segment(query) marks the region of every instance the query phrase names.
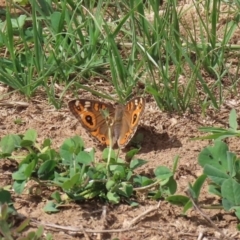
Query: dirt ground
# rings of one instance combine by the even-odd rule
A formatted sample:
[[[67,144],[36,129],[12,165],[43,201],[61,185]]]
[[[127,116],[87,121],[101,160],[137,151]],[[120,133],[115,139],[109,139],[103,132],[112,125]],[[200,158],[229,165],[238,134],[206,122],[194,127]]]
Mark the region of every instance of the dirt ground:
[[[188,212],[187,216],[182,215],[182,209],[164,201],[160,202],[159,209],[148,214],[137,222],[134,229],[127,232],[120,232],[125,225],[151,207],[156,207],[158,202],[147,199],[140,200],[140,207],[133,208],[125,204],[114,205],[104,204],[94,200],[80,204],[70,203],[62,208],[60,212],[53,214],[47,214],[42,210],[50,194],[44,192],[42,196],[32,196],[26,193],[19,196],[13,193],[14,206],[19,213],[44,223],[95,230],[102,229],[118,229],[118,232],[103,234],[100,238],[96,233],[75,235],[73,231],[68,231],[61,229],[55,230],[45,227],[45,233],[49,232],[53,234],[54,239],[106,239],[135,240],[143,239],[147,240],[170,239],[199,239],[201,233],[208,239],[219,239],[219,232],[204,219],[200,213],[193,209]],[[229,113],[231,108],[230,102],[235,103],[233,107],[239,112],[240,108],[237,100],[238,96],[228,100],[219,112],[209,110],[205,117],[200,112],[192,114],[187,113],[183,115],[172,114],[160,111],[151,97],[146,96],[146,108],[138,132],[143,133],[144,137],[141,150],[138,157],[149,161],[140,171],[145,174],[150,173],[159,165],[172,166],[174,157],[178,155],[180,160],[176,176],[178,187],[177,193],[184,194],[189,182],[193,183],[198,176],[202,174],[202,170],[197,163],[197,156],[203,148],[208,145],[209,141],[192,141],[191,138],[200,136],[199,127],[204,126],[218,126],[227,127]],[[0,89],[0,138],[11,133],[20,134],[31,128],[37,129],[38,135],[38,142],[42,143],[45,138],[52,138],[54,148],[58,149],[64,140],[77,134],[83,138],[87,147],[95,146],[97,152],[96,157],[101,157],[101,151],[96,144],[86,133],[78,121],[70,112],[67,107],[67,103],[72,97],[71,93],[66,94],[62,108],[58,110],[48,103],[47,97],[43,91],[39,90],[33,98],[28,101],[21,95],[17,93],[8,94],[10,89],[1,84]],[[233,213],[229,213],[219,210],[207,210],[203,210],[221,230],[231,236],[231,239],[240,239],[236,229],[237,219]],[[13,171],[9,160],[1,161],[0,178],[0,187],[12,184],[11,175]],[[206,186],[200,197],[200,204],[206,204],[217,203],[219,199],[207,193]],[[240,155],[240,140],[236,138],[227,140],[230,150]],[[103,225],[101,221],[101,215],[106,206],[107,223]],[[21,119],[23,124],[19,125],[14,123],[16,119]],[[81,97],[92,97],[87,93],[81,93]],[[0,7],[4,5],[4,1],[0,1]]]

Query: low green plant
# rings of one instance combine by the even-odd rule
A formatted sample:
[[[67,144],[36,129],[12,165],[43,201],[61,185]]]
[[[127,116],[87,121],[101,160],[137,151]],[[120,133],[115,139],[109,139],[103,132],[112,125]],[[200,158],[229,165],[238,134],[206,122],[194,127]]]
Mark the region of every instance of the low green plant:
[[[48,202],[44,209],[45,211],[50,212],[58,211],[58,207],[66,201],[71,199],[75,201],[79,201],[98,198],[115,204],[124,201],[133,206],[137,205],[137,201],[136,192],[143,192],[147,196],[155,199],[164,198],[175,193],[177,188],[177,184],[173,177],[177,167],[178,159],[174,160],[173,171],[164,166],[157,167],[152,178],[139,174],[134,171],[148,162],[134,157],[139,150],[135,149],[130,150],[126,155],[128,162],[120,158],[116,152],[110,148],[106,148],[103,152],[101,161],[96,161],[94,149],[86,152],[83,140],[78,136],[73,137],[64,141],[60,148],[59,152],[51,148],[51,142],[47,138],[41,146],[37,142],[37,134],[35,130],[30,129],[23,135],[8,135],[2,138],[0,142],[1,154],[2,158],[8,157],[17,159],[19,163],[18,170],[11,175],[14,181],[13,186],[16,193],[20,194],[24,191],[27,182],[31,180],[37,182],[32,187],[27,189],[30,194],[40,194],[42,186],[54,186],[58,188],[51,196],[53,201]],[[62,196],[59,191],[66,193]]]
[[[206,147],[201,151],[198,157],[198,161],[199,165],[203,168],[203,174],[197,178],[193,185],[189,184],[189,190],[191,194],[193,200],[197,203],[202,188],[204,183],[208,179],[208,192],[219,197],[222,203],[214,207],[214,205],[208,207],[211,208],[218,208],[223,209],[227,211],[234,211],[234,212],[238,219],[240,219],[240,158],[234,153],[230,151],[226,143],[222,142],[221,140],[227,137],[235,136],[239,137],[239,132],[237,129],[237,118],[236,111],[233,109],[230,114],[229,121],[230,128],[228,129],[210,127],[208,128],[200,128],[206,132],[212,132],[213,134],[205,137],[201,137],[201,139],[214,139],[214,145]],[[183,205],[183,212],[186,213],[189,209],[193,207],[192,202],[189,197],[181,195],[175,195],[167,198],[167,200],[174,204]],[[240,229],[240,225],[238,225],[239,230]]]
[[[43,235],[43,228],[41,225],[34,233],[33,231],[29,232],[26,236],[22,236],[23,231],[29,226],[30,220],[31,219],[27,218],[21,222],[21,224],[16,227],[16,223],[20,221],[18,220],[17,222],[17,213],[13,207],[12,206],[11,197],[10,193],[6,190],[2,189],[0,189],[0,234],[3,238],[0,239],[13,240],[13,239],[22,240],[29,240],[36,239],[34,240],[42,239]]]

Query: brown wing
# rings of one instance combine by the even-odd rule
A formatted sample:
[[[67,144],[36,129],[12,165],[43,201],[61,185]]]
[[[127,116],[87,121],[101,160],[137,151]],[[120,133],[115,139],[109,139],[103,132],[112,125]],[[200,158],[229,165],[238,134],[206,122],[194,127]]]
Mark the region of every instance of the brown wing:
[[[73,100],[68,103],[69,108],[70,110],[74,115],[81,123],[84,128],[87,129],[88,133],[99,141],[100,141],[100,143],[104,145],[104,144],[109,145],[108,126],[107,122],[111,121],[114,115],[114,107],[110,104],[106,104],[98,101],[92,100],[78,99],[80,100]]]
[[[127,144],[131,139],[135,133],[137,129],[139,122],[144,110],[145,106],[145,101],[142,97],[138,97],[129,101],[125,106],[125,108],[123,114],[120,136],[118,138],[118,146],[121,148],[125,147]]]

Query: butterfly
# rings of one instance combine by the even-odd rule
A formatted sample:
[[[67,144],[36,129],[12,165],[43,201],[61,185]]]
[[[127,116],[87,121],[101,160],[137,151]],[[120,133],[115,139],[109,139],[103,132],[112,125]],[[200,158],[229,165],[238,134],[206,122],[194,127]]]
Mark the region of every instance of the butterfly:
[[[69,109],[73,114],[81,123],[83,127],[87,130],[90,135],[96,139],[103,145],[110,145],[109,130],[110,129],[112,143],[113,147],[116,142],[120,148],[124,148],[128,143],[131,139],[136,131],[139,124],[140,119],[143,113],[145,106],[145,100],[141,97],[136,97],[131,100],[124,105],[122,104],[113,105],[108,103],[104,103],[100,101],[83,99],[73,100],[68,103]]]

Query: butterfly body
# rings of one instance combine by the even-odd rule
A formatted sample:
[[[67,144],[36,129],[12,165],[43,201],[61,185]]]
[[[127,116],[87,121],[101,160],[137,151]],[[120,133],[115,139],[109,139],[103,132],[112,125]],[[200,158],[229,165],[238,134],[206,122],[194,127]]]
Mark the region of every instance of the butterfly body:
[[[103,145],[110,145],[109,130],[110,129],[112,144],[114,145],[117,141],[117,143],[120,148],[124,148],[131,139],[136,131],[142,114],[145,106],[145,102],[143,98],[139,97],[131,100],[125,105],[121,104],[113,105],[94,100],[78,99],[80,100],[73,100],[69,102],[69,108],[74,115],[79,119],[83,127],[95,138]]]

